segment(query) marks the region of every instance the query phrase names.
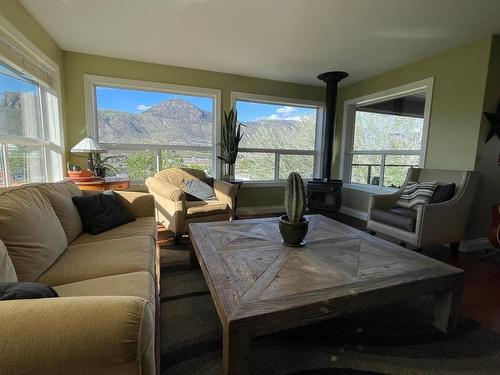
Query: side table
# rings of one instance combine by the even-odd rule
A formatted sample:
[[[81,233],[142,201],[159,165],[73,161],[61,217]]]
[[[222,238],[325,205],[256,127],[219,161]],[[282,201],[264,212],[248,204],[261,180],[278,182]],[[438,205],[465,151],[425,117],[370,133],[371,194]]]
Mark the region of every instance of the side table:
[[[82,181],[73,181],[78,185],[81,190],[92,190],[96,191],[117,190],[127,190],[130,186],[130,180],[120,179],[122,180],[112,179],[103,179],[105,180],[89,181],[84,182]]]

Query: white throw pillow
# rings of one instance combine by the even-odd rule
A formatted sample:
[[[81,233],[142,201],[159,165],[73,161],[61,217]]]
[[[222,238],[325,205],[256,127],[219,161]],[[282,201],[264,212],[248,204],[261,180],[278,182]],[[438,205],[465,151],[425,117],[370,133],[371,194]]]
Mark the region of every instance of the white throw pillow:
[[[438,181],[426,182],[417,182],[409,181],[405,187],[403,192],[399,198],[396,203],[399,206],[407,208],[411,208],[416,209],[420,205],[428,203],[434,192],[438,184]]]
[[[2,241],[0,239],[0,282],[17,282],[18,280],[13,264],[8,254],[7,249]]]

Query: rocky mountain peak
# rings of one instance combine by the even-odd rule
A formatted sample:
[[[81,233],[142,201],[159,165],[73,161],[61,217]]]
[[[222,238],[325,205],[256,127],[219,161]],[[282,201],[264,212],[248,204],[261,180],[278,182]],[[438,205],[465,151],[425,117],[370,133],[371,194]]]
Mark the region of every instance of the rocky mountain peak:
[[[157,104],[153,106],[143,113],[148,114],[160,116],[167,118],[174,119],[179,119],[185,121],[197,121],[208,120],[210,117],[210,113],[200,109],[196,106],[182,99],[175,98]]]

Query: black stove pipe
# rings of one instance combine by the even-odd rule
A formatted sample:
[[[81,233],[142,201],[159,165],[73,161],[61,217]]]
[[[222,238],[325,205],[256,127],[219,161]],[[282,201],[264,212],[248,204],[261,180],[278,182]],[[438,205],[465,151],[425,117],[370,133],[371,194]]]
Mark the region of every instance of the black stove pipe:
[[[333,141],[335,133],[335,122],[336,106],[338,82],[348,77],[348,73],[341,71],[332,71],[320,74],[317,78],[325,82],[327,91],[326,94],[325,119],[324,125],[325,123],[323,142],[323,158],[321,178],[329,181],[331,177],[331,171],[333,152]]]

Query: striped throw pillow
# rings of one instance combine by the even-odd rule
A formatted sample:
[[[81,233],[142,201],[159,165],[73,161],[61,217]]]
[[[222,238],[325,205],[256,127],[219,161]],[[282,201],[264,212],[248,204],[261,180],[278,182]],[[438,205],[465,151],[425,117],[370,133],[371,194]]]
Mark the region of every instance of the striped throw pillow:
[[[403,192],[397,202],[396,201],[397,205],[403,207],[416,209],[420,205],[428,203],[434,192],[438,184],[438,181],[426,182],[417,182],[409,181],[405,187]]]

